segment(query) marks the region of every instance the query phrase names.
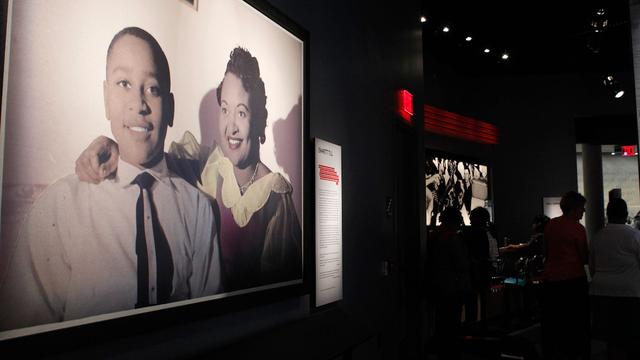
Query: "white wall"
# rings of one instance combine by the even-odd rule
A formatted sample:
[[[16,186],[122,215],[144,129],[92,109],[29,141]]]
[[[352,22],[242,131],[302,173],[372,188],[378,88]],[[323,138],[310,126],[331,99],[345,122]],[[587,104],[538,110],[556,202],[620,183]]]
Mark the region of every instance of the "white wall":
[[[602,153],[603,185],[604,202],[605,210],[608,203],[608,192],[614,188],[618,188],[622,189],[622,198],[627,202],[629,215],[632,218],[640,209],[640,189],[638,173],[638,158],[635,156],[624,157],[620,155],[611,155],[608,153]],[[584,195],[584,179],[582,163],[582,153],[577,153],[577,161],[578,191]]]
[[[113,0],[107,1],[85,0],[31,0],[13,2],[11,38],[7,48],[11,51],[6,112],[5,165],[12,170],[4,172],[4,184],[47,184],[74,171],[74,161],[91,140],[100,134],[111,135],[104,113],[102,89],[107,47],[114,34],[126,26],[137,26],[149,31],[161,44],[169,60],[176,104],[174,127],[167,134],[167,144],[190,129],[200,139],[200,106],[205,94],[218,86],[223,76],[230,51],[238,45],[245,47],[258,59],[267,93],[267,106],[269,113],[266,144],[262,148],[262,159],[272,170],[284,172],[275,160],[272,130],[275,122],[286,118],[297,104],[302,93],[302,72],[298,65],[302,55],[302,44],[241,1],[231,0],[200,0],[197,12],[181,0]],[[272,44],[278,44],[277,52]]]

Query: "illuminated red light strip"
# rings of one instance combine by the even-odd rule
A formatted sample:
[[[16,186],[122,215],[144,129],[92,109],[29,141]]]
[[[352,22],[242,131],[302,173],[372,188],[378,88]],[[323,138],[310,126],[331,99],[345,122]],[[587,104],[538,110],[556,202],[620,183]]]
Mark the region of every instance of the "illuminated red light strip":
[[[497,136],[497,129],[494,125],[450,112],[432,107],[427,105],[425,108],[425,120],[433,119],[438,121],[456,124],[458,127],[480,131],[484,131]]]
[[[435,133],[452,137],[460,138],[462,139],[480,143],[491,144],[497,144],[497,140],[494,138],[478,137],[477,135],[471,134],[460,133],[460,132],[438,127],[425,127],[425,130]]]
[[[427,122],[425,125],[425,129],[436,129],[440,128],[449,130],[453,133],[459,133],[462,135],[467,135],[480,138],[487,139],[492,139],[497,141],[497,135],[493,132],[482,130],[472,127],[462,127],[454,122],[444,121],[438,124],[436,123]]]
[[[470,125],[461,124],[451,120],[442,119],[439,123],[433,122],[434,123],[428,122],[425,126],[439,127],[444,127],[450,129],[450,130],[473,135],[477,135],[479,137],[495,138],[497,141],[496,131],[485,129],[480,128],[476,126]]]
[[[494,133],[498,130],[494,125],[459,115],[444,111],[434,111],[430,109],[426,109],[427,116],[430,118],[432,117],[441,121],[458,124],[459,126],[467,128],[476,129],[493,133]]]
[[[424,105],[424,130],[444,135],[480,143],[491,144],[498,144],[498,129],[495,125],[464,116],[428,105]]]

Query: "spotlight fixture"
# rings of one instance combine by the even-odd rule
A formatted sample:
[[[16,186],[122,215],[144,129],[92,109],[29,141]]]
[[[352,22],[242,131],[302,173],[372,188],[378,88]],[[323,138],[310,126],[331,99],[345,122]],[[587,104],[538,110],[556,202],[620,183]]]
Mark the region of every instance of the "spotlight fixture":
[[[592,19],[590,24],[592,32],[589,32],[587,38],[587,42],[586,46],[592,53],[596,54],[600,53],[601,48],[603,40],[603,34],[606,29],[608,25],[608,21],[606,12],[604,8],[598,8],[595,12]]]
[[[471,37],[473,36],[467,36],[465,39],[466,42],[471,42],[473,38]]]
[[[444,26],[442,30],[443,32],[448,33],[450,30],[451,29],[447,26]]]
[[[591,22],[591,26],[593,30],[595,33],[599,33],[604,31],[608,25],[608,20],[606,14],[606,12],[604,8],[601,8],[597,9],[593,18]]]
[[[606,89],[611,92],[613,96],[617,99],[621,98],[624,94],[624,90],[623,89],[620,85],[614,78],[612,75],[609,75],[604,78],[603,83]]]
[[[421,16],[420,18],[420,22],[423,23],[427,22],[427,20],[426,16]]]
[[[501,55],[501,59],[506,61],[507,60],[509,59],[509,54],[506,52],[505,52]]]
[[[491,52],[492,51],[488,48],[486,48],[482,51],[486,54],[487,54]]]

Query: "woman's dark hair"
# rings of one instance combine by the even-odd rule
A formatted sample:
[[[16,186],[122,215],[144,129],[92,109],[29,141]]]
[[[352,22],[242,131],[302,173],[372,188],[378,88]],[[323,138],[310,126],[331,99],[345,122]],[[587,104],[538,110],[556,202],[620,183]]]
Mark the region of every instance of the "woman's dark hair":
[[[226,67],[225,74],[231,73],[239,77],[242,83],[244,90],[248,92],[249,96],[249,106],[251,114],[251,136],[259,138],[261,143],[264,143],[265,137],[266,120],[268,115],[266,107],[266,96],[264,83],[260,76],[260,71],[257,59],[251,55],[249,51],[241,47],[236,47],[231,51],[229,60]],[[217,100],[219,105],[221,104],[221,94],[224,80],[222,80],[216,91]]]
[[[586,204],[586,198],[578,192],[573,191],[569,191],[561,197],[560,206],[563,214],[567,214],[573,210],[582,207]]]

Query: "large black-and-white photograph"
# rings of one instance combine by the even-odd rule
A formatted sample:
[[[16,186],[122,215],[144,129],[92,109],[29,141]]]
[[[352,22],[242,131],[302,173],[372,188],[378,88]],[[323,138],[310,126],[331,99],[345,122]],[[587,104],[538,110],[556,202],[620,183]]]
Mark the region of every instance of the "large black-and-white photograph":
[[[240,0],[192,0],[193,8],[181,0],[60,0],[56,1],[13,1],[9,3],[2,116],[2,206],[0,235],[0,340],[33,333],[303,283],[303,178],[304,40],[249,4]]]
[[[454,207],[461,211],[465,225],[470,225],[469,212],[476,207],[491,207],[489,203],[489,180],[488,167],[479,163],[459,160],[452,156],[435,155],[427,153],[425,167],[426,207],[426,226],[435,226],[440,224],[439,216],[446,207]]]

